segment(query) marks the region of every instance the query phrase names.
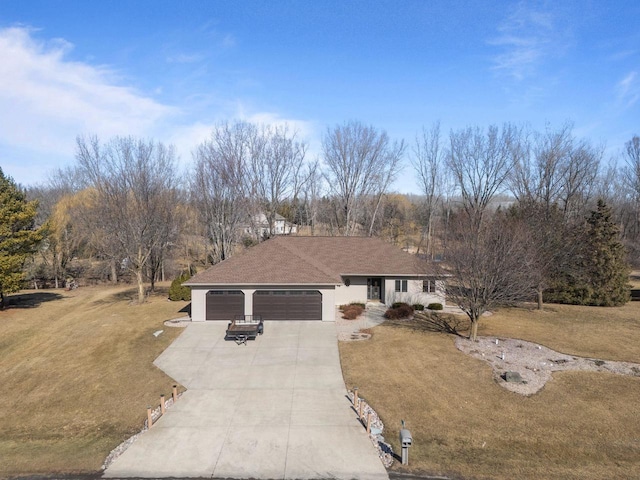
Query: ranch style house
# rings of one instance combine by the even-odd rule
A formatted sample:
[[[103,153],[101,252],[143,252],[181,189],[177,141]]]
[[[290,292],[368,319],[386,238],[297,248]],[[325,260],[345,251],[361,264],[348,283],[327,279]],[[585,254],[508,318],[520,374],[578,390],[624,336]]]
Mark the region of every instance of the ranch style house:
[[[290,320],[335,321],[338,306],[355,302],[380,302],[388,305],[401,301],[413,304],[445,303],[443,275],[429,274],[430,266],[421,259],[377,238],[369,237],[323,237],[277,236],[217,264],[191,278],[185,285],[191,288],[192,296],[191,315],[193,321],[231,321],[238,315],[259,315],[264,320],[286,321]]]

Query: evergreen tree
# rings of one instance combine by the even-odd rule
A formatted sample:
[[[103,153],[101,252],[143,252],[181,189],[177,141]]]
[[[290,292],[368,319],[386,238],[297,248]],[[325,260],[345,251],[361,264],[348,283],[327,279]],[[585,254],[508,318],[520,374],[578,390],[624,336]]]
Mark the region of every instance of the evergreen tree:
[[[169,299],[173,301],[177,301],[181,300],[190,301],[191,299],[191,291],[190,287],[185,286],[181,285],[192,277],[189,272],[185,272],[173,280],[171,286],[169,290]]]
[[[35,252],[36,247],[43,237],[42,229],[34,230],[34,221],[37,211],[37,201],[28,202],[24,194],[17,186],[11,177],[6,177],[0,167],[0,309],[5,307],[5,294],[12,293],[19,290],[22,286],[23,278],[23,267],[26,259]]]
[[[587,304],[602,306],[615,306],[622,305],[630,300],[630,288],[628,281],[630,270],[627,261],[627,252],[620,239],[620,229],[613,219],[612,211],[603,201],[599,199],[596,211],[592,211],[587,223],[586,248],[584,252],[585,266],[588,272],[586,279],[586,289],[589,294]]]
[[[627,252],[621,241],[618,225],[614,221],[612,211],[603,201],[599,199],[596,210],[592,211],[582,228],[577,229],[573,234],[565,239],[568,244],[575,244],[574,253],[568,262],[559,266],[553,285],[545,299],[551,302],[599,306],[619,306],[630,300],[630,287],[627,282],[630,271],[627,261]]]

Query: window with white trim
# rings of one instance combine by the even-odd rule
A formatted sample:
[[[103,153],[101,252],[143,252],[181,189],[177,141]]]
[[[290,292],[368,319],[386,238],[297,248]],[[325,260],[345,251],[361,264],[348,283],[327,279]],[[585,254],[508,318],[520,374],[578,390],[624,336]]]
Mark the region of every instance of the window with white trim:
[[[432,279],[428,280],[423,280],[423,290],[421,290],[425,293],[435,293],[436,291],[436,281]]]
[[[407,280],[396,280],[395,283],[395,292],[407,292]]]

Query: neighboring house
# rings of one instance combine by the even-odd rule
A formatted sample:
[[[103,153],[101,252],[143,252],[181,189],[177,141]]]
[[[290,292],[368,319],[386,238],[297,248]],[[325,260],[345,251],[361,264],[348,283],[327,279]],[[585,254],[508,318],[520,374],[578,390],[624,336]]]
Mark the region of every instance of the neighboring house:
[[[185,283],[192,291],[192,321],[232,320],[235,315],[261,315],[264,320],[312,320],[335,321],[336,306],[353,302],[375,301],[390,304],[397,301],[427,304],[436,302],[444,304],[443,275],[427,275],[430,265],[412,255],[377,238],[365,237],[284,237],[269,239],[198,274]]]
[[[252,224],[243,226],[244,233],[250,235],[255,235],[259,237],[263,237],[269,235],[269,221],[265,213],[260,213],[252,217]],[[283,216],[276,214],[274,224],[274,235],[278,235],[297,234],[297,225],[287,222]]]

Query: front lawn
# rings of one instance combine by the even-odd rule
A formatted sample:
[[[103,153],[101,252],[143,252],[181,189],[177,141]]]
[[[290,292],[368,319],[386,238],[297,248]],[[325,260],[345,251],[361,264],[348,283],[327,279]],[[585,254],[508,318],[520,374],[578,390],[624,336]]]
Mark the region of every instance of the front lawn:
[[[361,395],[369,401],[385,423],[385,438],[400,452],[397,438],[401,419],[405,420],[414,437],[409,467],[401,467],[397,461],[392,469],[475,479],[573,479],[640,478],[640,416],[636,405],[640,394],[640,378],[598,373],[574,372],[556,373],[540,393],[528,398],[505,390],[493,381],[491,368],[485,363],[464,355],[455,348],[453,335],[428,331],[419,324],[398,323],[376,326],[372,340],[364,342],[341,342],[340,350],[345,380],[349,388],[357,386]],[[518,338],[542,344],[564,353],[640,363],[640,302],[634,302],[618,309],[551,305],[541,312],[524,309],[505,309],[481,320],[479,334]]]
[[[0,313],[0,384],[3,388],[0,412],[0,477],[30,474],[89,473],[98,471],[110,450],[141,428],[146,415],[146,406],[159,404],[159,394],[170,395],[173,381],[151,363],[183,330],[163,326],[163,321],[181,316],[187,302],[168,302],[166,292],[151,297],[147,303],[139,306],[130,304],[136,292],[129,287],[83,287],[69,292],[60,290],[32,291],[10,297],[17,304]],[[164,334],[154,337],[153,332],[164,329]]]

